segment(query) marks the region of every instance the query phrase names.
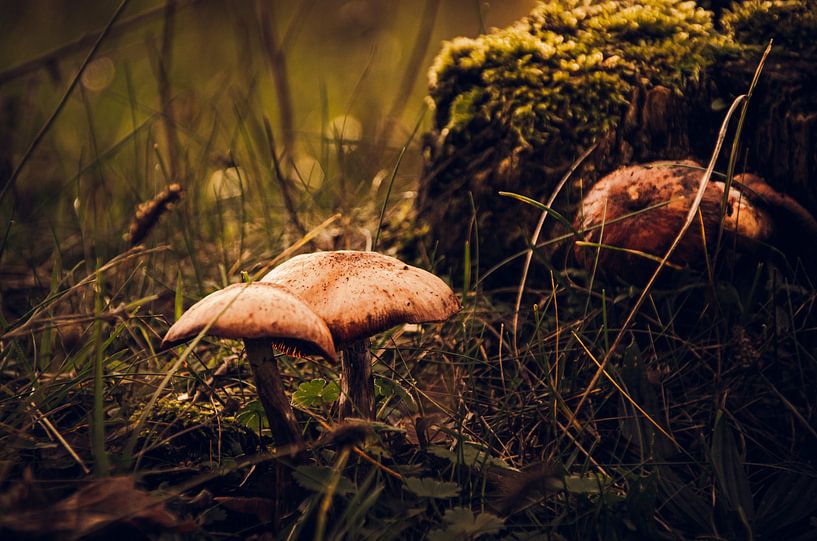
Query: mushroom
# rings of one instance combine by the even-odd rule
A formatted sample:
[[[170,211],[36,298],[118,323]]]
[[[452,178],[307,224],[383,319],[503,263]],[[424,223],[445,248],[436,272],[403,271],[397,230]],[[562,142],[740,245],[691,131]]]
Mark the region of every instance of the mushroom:
[[[744,173],[735,176],[734,180],[743,186],[741,191],[750,202],[760,208],[764,209],[770,216],[773,227],[772,238],[786,253],[793,253],[804,257],[809,264],[814,264],[813,243],[803,241],[806,239],[817,240],[817,219],[791,196],[778,192],[761,178],[753,174]]]
[[[603,245],[598,252],[598,267],[634,281],[649,277],[681,229],[698,190],[702,173],[700,164],[690,161],[679,162],[658,162],[621,168],[599,180],[585,195],[574,223],[583,240],[574,245],[574,253],[579,263],[589,270],[594,267],[597,253],[595,244]],[[808,235],[817,236],[817,223],[811,215],[791,198],[780,194],[754,175],[738,175],[729,189],[723,220],[724,232],[743,244],[771,241],[778,238],[786,223],[796,222],[803,225]],[[704,236],[697,220],[684,236],[670,259],[670,266],[699,266],[704,262],[705,248],[715,246],[721,219],[721,208],[726,187],[723,182],[709,181],[699,208],[703,223]]]
[[[303,448],[303,440],[288,399],[285,393],[272,347],[293,355],[316,354],[333,361],[336,355],[331,335],[325,323],[302,301],[284,288],[268,283],[256,283],[235,284],[206,296],[187,310],[167,332],[162,343],[163,348],[173,346],[196,336],[203,331],[209,335],[235,339],[243,339],[246,352],[254,377],[258,394],[266,413],[277,446],[291,446],[294,455]]]
[[[406,264],[394,258],[374,252],[346,251],[328,251],[296,256],[274,269],[261,279],[261,283],[274,283],[287,288],[309,305],[326,323],[333,336],[335,344],[341,351],[341,381],[340,414],[342,419],[356,411],[360,416],[370,419],[374,417],[373,381],[369,348],[369,338],[398,324],[444,321],[462,308],[453,291],[438,277],[426,271]]]

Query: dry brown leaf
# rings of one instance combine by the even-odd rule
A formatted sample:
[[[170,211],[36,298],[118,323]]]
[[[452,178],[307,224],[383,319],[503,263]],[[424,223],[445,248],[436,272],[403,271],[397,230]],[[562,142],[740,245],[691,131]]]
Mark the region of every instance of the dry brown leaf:
[[[79,539],[91,533],[117,523],[143,528],[173,529],[179,531],[185,531],[193,527],[191,523],[181,521],[169,511],[149,493],[136,487],[132,477],[112,477],[95,480],[51,507],[32,510],[11,511],[0,519],[0,528],[20,533],[41,536],[54,535],[62,539]]]

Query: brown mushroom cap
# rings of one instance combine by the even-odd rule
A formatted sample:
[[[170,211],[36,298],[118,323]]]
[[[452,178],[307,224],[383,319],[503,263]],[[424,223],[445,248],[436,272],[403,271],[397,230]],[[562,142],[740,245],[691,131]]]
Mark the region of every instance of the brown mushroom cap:
[[[449,286],[436,276],[424,270],[406,264],[392,257],[373,252],[347,251],[328,251],[296,256],[268,273],[260,282],[274,283],[287,288],[305,301],[325,321],[338,345],[347,343],[376,334],[399,324],[444,321],[462,308],[459,301]]]
[[[601,179],[587,192],[574,225],[579,230],[597,227],[581,235],[585,241],[598,242],[600,231],[599,225],[605,222],[602,244],[636,250],[660,257],[664,255],[685,222],[687,214],[695,198],[703,172],[697,162],[658,162],[621,168]],[[766,241],[772,236],[772,221],[768,213],[753,202],[747,194],[732,186],[729,191],[723,229],[739,238]],[[700,207],[709,247],[715,242],[718,230],[725,187],[723,182],[712,181],[707,185]],[[696,219],[681,241],[672,258],[674,263],[693,264],[702,261],[704,252],[700,225]],[[631,254],[602,249],[599,255],[599,264],[616,272],[623,272],[645,266],[654,268],[653,264]],[[595,250],[577,246],[574,253],[587,268],[593,265]],[[644,210],[663,203],[661,207]],[[634,215],[624,219],[619,219],[630,214]]]
[[[768,210],[775,215],[776,220],[790,224],[801,237],[805,235],[810,239],[817,238],[817,219],[791,196],[777,191],[768,184],[761,178],[754,174],[744,173],[735,176],[735,181],[739,182],[746,186],[746,197],[758,205]]]
[[[285,289],[274,284],[256,282],[248,284],[234,284],[208,295],[188,309],[168,331],[162,343],[162,348],[174,345],[194,337],[204,329],[213,318],[217,318],[207,331],[208,335],[237,339],[270,339],[279,350],[294,354],[318,354],[330,360],[336,360],[336,353],[330,332],[325,323],[300,299]]]
[[[761,241],[765,241],[771,238],[774,228],[774,222],[765,210],[756,205],[746,193],[732,185],[729,189],[729,194],[727,198],[726,210],[723,221],[725,230],[734,233],[743,238]],[[709,184],[707,191],[714,190],[719,198],[719,205],[722,200],[726,186],[724,182],[716,181]]]

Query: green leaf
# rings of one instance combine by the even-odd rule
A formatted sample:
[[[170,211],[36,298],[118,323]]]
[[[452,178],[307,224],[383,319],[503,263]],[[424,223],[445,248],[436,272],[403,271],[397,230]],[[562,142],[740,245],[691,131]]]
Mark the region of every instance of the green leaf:
[[[667,465],[658,466],[658,498],[662,506],[669,512],[678,515],[679,519],[700,530],[707,531],[714,520],[712,507],[699,492],[688,485],[680,478],[673,468]]]
[[[338,399],[340,392],[339,386],[334,382],[327,383],[326,379],[319,378],[308,382],[301,383],[298,389],[293,393],[292,400],[293,405],[297,407],[314,407],[326,404],[330,404]]]
[[[375,395],[378,397],[388,398],[394,395],[394,386],[392,382],[388,380],[381,378],[374,378],[374,383]]]
[[[174,307],[174,321],[178,321],[182,314],[184,310],[183,303],[183,281],[181,271],[180,269],[177,274],[177,280],[175,292]]]
[[[753,500],[748,479],[743,464],[743,459],[739,454],[732,430],[720,410],[716,416],[710,452],[712,465],[715,472],[718,488],[728,507],[737,512],[740,520],[749,531],[754,518]]]
[[[334,473],[332,468],[306,465],[295,468],[293,475],[294,479],[301,487],[314,492],[325,493],[326,489],[333,477]],[[351,480],[341,475],[334,493],[337,495],[346,495],[355,492],[355,487]]]
[[[595,475],[570,475],[565,477],[565,490],[572,494],[600,494],[602,491],[604,481]]]
[[[461,450],[459,446],[453,450],[444,447],[436,446],[429,447],[428,452],[434,455],[448,460],[455,465],[465,465],[477,469],[481,469],[485,466],[489,466],[504,469],[510,469],[509,465],[501,459],[490,455],[482,446],[472,443],[467,442],[462,445]]]
[[[470,509],[461,507],[447,510],[443,518],[447,525],[445,529],[431,531],[426,539],[430,541],[447,541],[475,539],[484,534],[491,534],[499,532],[504,527],[504,519],[490,513],[482,513],[475,515]]]
[[[780,538],[782,530],[817,513],[817,480],[801,473],[789,472],[783,472],[776,475],[774,480],[767,489],[757,508],[757,522],[760,530],[767,534],[774,533]],[[769,539],[775,537],[770,535]]]
[[[236,420],[243,425],[252,430],[255,431],[268,427],[266,416],[262,405],[259,400],[253,400],[245,405],[236,415]]]
[[[450,482],[438,481],[432,478],[405,477],[404,480],[404,488],[416,495],[420,497],[443,499],[452,498],[460,494],[460,488],[458,484],[454,482]]]
[[[573,235],[578,235],[577,231],[573,226],[572,221],[567,219],[566,217],[544,204],[529,197],[519,194],[511,192],[499,191],[499,195],[515,199],[519,201],[532,206],[540,210],[548,212],[551,216],[567,228]]]

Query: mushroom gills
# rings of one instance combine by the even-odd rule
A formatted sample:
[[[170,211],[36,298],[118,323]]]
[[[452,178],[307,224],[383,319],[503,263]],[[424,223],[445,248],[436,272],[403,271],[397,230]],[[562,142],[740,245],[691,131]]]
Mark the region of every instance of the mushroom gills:
[[[374,418],[374,395],[369,338],[396,325],[407,323],[421,323],[447,320],[462,307],[449,286],[438,277],[422,269],[411,266],[395,258],[378,253],[341,250],[298,255],[270,271],[261,281],[277,284],[295,293],[326,322],[336,346],[342,351],[340,417],[356,414],[366,418]]]
[[[203,332],[209,335],[243,340],[256,385],[257,392],[265,411],[277,446],[286,446],[298,459],[303,456],[304,442],[282,382],[273,347],[292,354],[317,354],[332,360],[337,358],[331,334],[325,323],[299,298],[284,288],[275,284],[256,282],[245,284],[235,284],[210,294],[191,306],[166,333],[162,346],[168,347],[192,338]]]

